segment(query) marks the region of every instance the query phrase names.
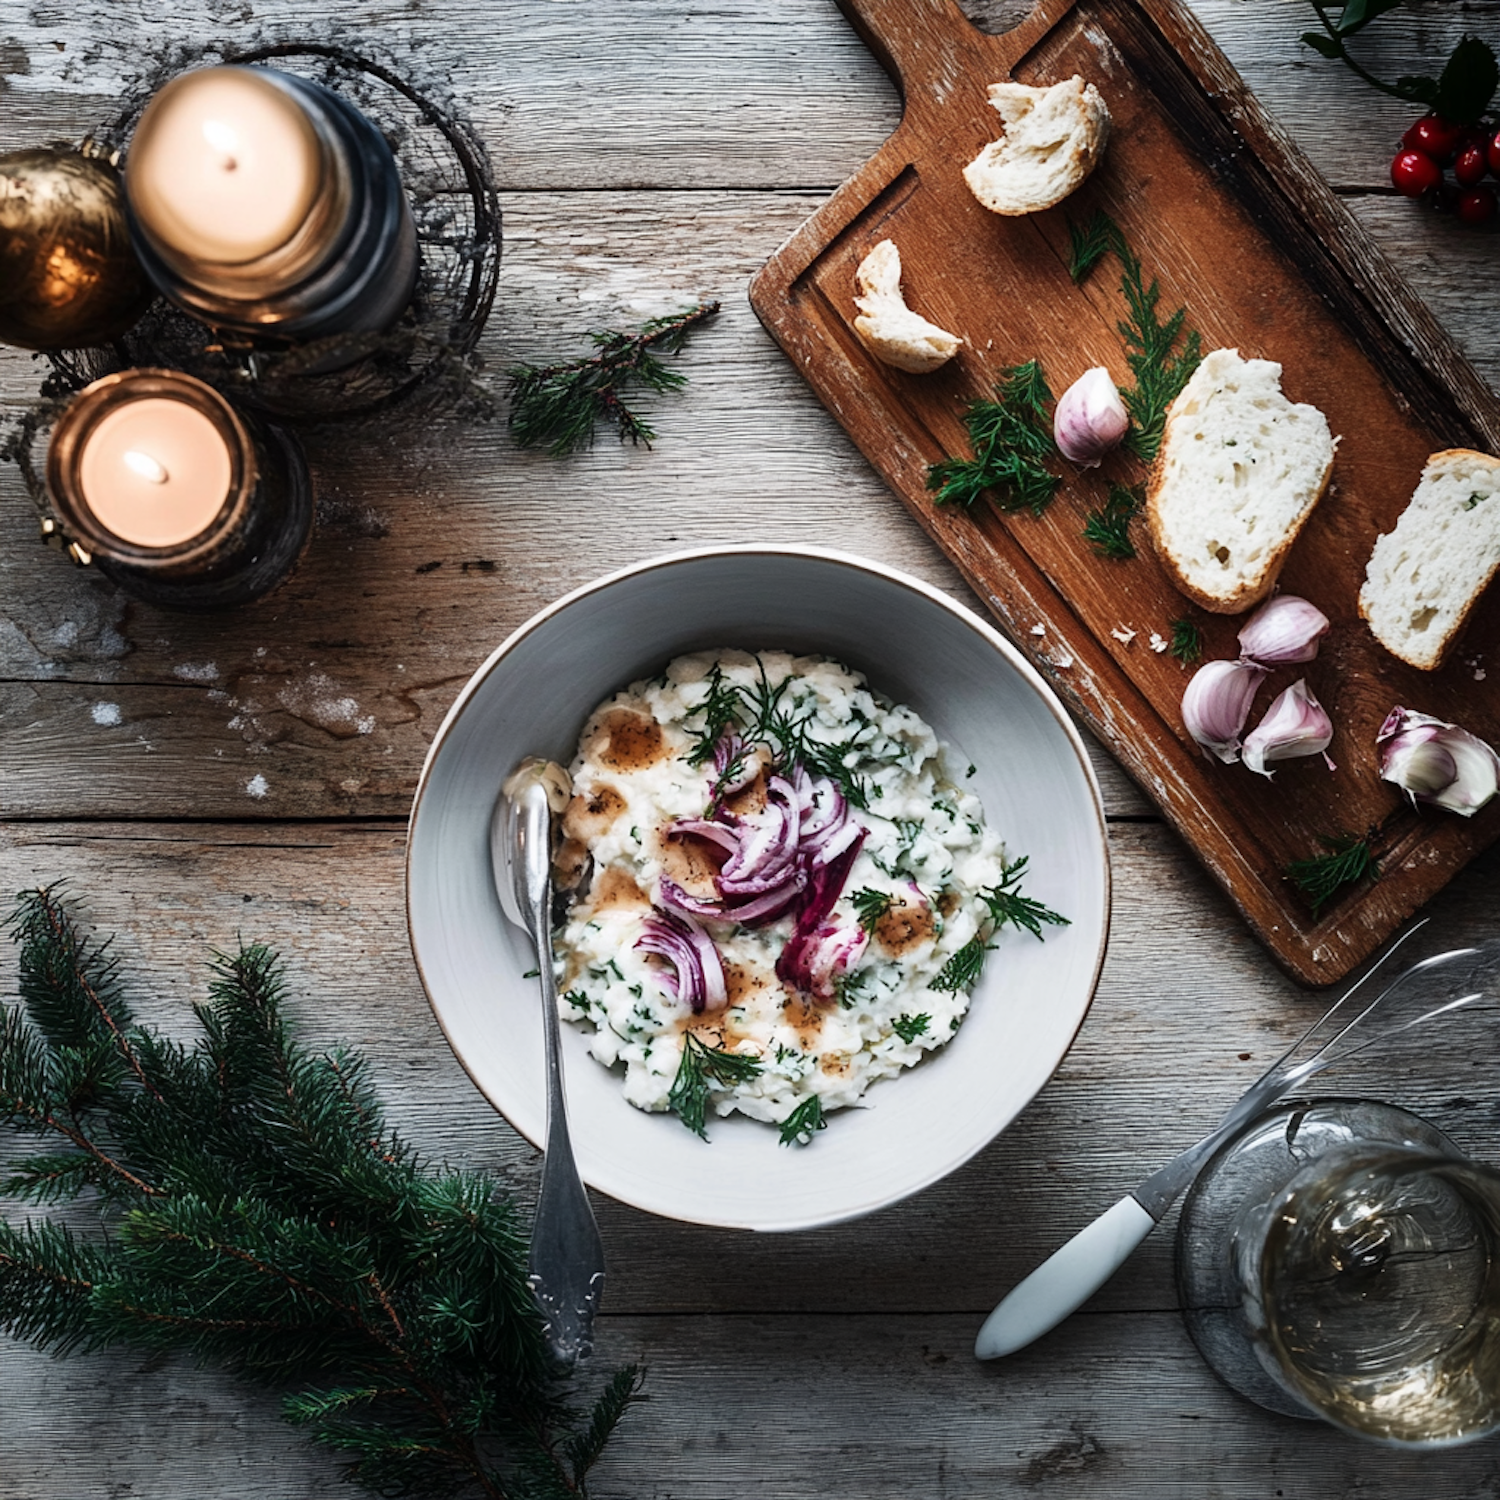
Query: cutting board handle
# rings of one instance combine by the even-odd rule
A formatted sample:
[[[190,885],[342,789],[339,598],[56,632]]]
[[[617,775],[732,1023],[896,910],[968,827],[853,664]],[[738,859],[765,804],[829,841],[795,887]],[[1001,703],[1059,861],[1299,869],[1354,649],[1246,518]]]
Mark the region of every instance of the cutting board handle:
[[[954,0],[837,0],[839,7],[898,86],[908,109],[919,103],[944,104],[955,84],[978,62],[987,74],[986,82],[1001,81],[1077,0],[1037,0],[1029,14],[1011,30],[992,36],[976,28]]]

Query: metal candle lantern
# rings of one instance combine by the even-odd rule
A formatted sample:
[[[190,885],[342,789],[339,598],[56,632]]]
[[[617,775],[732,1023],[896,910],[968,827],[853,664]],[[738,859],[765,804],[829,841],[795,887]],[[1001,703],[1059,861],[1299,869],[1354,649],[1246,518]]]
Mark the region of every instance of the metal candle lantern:
[[[129,594],[170,609],[207,610],[246,603],[271,591],[289,575],[310,539],[313,515],[312,490],[299,444],[284,429],[255,422],[202,382],[174,370],[138,369],[104,377],[82,390],[57,419],[47,450],[47,494],[76,561],[92,562]]]
[[[284,343],[386,329],[410,302],[418,267],[415,227],[391,151],[374,124],[342,96],[315,82],[268,67],[223,66],[196,70],[173,79],[156,94],[140,119],[124,166],[130,228],[138,256],[160,292],[211,326]]]

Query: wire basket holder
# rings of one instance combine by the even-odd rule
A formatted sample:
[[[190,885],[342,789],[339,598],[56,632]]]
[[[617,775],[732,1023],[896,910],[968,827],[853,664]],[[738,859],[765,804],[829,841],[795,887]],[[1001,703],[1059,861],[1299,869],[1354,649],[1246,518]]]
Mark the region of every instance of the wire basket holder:
[[[407,81],[395,67],[342,45],[290,40],[237,49],[211,46],[178,57],[137,94],[117,118],[91,134],[92,150],[124,153],[152,92],[176,72],[214,62],[240,65],[269,64],[313,80],[341,94],[366,114],[386,138],[396,158],[415,224],[420,261],[413,301],[395,325],[379,333],[346,334],[295,344],[213,329],[159,298],[132,329],[107,347],[52,351],[48,395],[66,395],[109,373],[140,366],[176,368],[202,379],[231,398],[288,423],[319,422],[369,415],[395,406],[427,408],[477,393],[475,348],[494,302],[501,252],[501,217],[493,174],[484,148],[468,125]]]

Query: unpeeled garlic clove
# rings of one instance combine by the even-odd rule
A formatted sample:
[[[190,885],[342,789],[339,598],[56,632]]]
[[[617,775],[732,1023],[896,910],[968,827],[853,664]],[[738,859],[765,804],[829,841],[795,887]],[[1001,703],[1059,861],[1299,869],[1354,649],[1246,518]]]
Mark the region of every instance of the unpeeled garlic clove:
[[[1330,621],[1319,609],[1304,598],[1291,595],[1277,595],[1264,603],[1249,619],[1238,635],[1243,657],[1266,666],[1292,665],[1312,660],[1318,653],[1320,638],[1330,629]]]
[[[1375,737],[1381,752],[1381,777],[1400,787],[1414,801],[1427,802],[1469,817],[1493,799],[1500,788],[1500,758],[1490,745],[1456,725],[1398,706],[1391,711]]]
[[[1106,368],[1097,366],[1087,371],[1066,390],[1058,401],[1054,413],[1054,440],[1063,456],[1081,467],[1096,467],[1105,455],[1122,441],[1129,426],[1129,417],[1115,385]]]
[[[1305,680],[1299,680],[1275,698],[1260,723],[1243,742],[1243,761],[1248,768],[1268,777],[1275,774],[1267,769],[1267,763],[1325,752],[1332,739],[1333,729],[1328,715],[1307,687]]]
[[[1240,737],[1256,691],[1266,670],[1257,664],[1241,660],[1220,660],[1205,663],[1189,682],[1183,697],[1181,709],[1184,724],[1192,738],[1209,754],[1226,763],[1232,763],[1239,758]]]

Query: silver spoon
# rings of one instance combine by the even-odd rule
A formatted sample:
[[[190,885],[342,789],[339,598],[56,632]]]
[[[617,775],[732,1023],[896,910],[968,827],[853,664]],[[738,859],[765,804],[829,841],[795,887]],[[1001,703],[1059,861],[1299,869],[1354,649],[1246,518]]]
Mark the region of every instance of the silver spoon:
[[[550,1349],[556,1360],[569,1367],[593,1350],[592,1324],[603,1290],[606,1266],[601,1238],[571,1147],[562,1074],[560,1026],[551,937],[553,819],[566,805],[570,789],[567,773],[554,763],[533,758],[523,761],[504,783],[491,822],[492,870],[499,899],[508,919],[529,933],[534,943],[542,997],[547,1093],[545,1157],[529,1255],[529,1281],[544,1320]]]
[[[1149,1234],[1219,1146],[1260,1113],[1309,1078],[1367,1048],[1499,991],[1500,941],[1432,956],[1403,971],[1361,1008],[1344,1008],[1391,956],[1423,923],[1409,930],[1242,1095],[1214,1131],[1151,1176],[1079,1232],[1007,1294],[987,1318],[976,1339],[975,1352],[979,1359],[992,1359],[1018,1351],[1060,1323],[1103,1286]],[[1339,1046],[1374,1012],[1384,1025],[1347,1046]],[[1414,1002],[1424,1007],[1415,1017],[1402,1010]]]

